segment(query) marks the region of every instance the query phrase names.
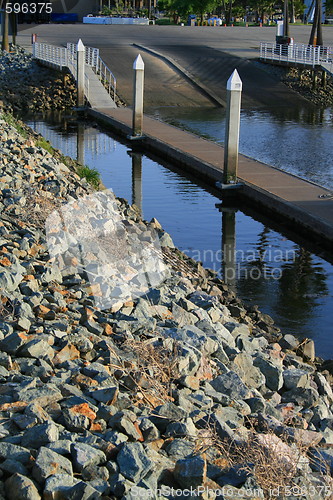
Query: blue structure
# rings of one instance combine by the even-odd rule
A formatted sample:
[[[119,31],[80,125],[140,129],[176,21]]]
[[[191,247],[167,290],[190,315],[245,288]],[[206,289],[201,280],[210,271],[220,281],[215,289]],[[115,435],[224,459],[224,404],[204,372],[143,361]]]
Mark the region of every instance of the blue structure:
[[[306,8],[304,12],[304,19],[308,22],[313,22],[314,17],[315,5],[315,0],[303,0],[305,5],[306,5]],[[327,0],[323,0],[322,3],[322,23],[326,22],[325,21],[326,1]]]

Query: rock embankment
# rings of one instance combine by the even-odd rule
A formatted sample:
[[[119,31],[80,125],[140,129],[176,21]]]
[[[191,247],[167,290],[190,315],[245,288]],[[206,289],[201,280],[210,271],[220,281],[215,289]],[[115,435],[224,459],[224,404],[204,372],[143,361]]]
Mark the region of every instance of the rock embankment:
[[[70,75],[62,75],[56,71],[39,65],[33,58],[31,54],[27,54],[21,47],[13,47],[11,53],[2,52],[0,58],[0,99],[11,105],[16,113],[56,110],[63,110],[75,106],[76,102],[76,88],[75,83]]]
[[[61,273],[49,253],[44,226],[46,218],[69,201],[75,204],[93,191],[72,169],[38,146],[34,139],[21,136],[13,126],[1,119],[0,222],[0,498],[16,499],[179,498],[192,494],[192,498],[271,498],[328,498],[331,490],[331,473],[333,469],[333,394],[330,384],[330,363],[323,364],[315,358],[311,341],[300,344],[292,335],[282,336],[270,317],[260,313],[256,306],[248,311],[220,280],[174,248],[171,239],[154,219],[150,222],[141,220],[134,206],[121,199],[115,200],[121,222],[135,231],[139,227],[142,241],[149,239],[147,231],[152,228],[158,233],[169,271],[165,280],[138,298],[113,303],[109,309],[98,309],[94,300],[94,285],[87,280],[87,270],[79,271],[74,258],[67,262],[66,272]],[[93,225],[95,215],[92,211],[89,218]]]
[[[322,108],[333,106],[333,78],[327,74],[325,86],[322,81],[322,72],[318,71],[316,84],[314,86],[312,71],[309,69],[302,69],[290,68],[259,62],[255,63],[269,73],[274,75],[280,79],[283,83],[299,94],[313,104]]]

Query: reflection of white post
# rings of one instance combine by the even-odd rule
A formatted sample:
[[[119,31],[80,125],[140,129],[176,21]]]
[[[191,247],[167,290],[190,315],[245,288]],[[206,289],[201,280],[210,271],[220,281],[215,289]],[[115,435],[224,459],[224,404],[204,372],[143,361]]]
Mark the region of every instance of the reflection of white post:
[[[240,110],[242,86],[242,82],[236,69],[235,68],[227,83],[227,101],[226,120],[224,154],[224,171],[223,180],[225,184],[236,183],[237,181],[238,155],[239,138],[240,116]]]
[[[236,225],[236,217],[234,209],[222,208],[222,241],[223,263],[222,267],[223,273],[223,278],[225,283],[229,285],[233,289],[235,289],[237,281],[236,252],[236,233],[235,229]]]
[[[131,153],[132,161],[132,203],[138,207],[141,217],[142,215],[142,155],[138,153],[133,152]]]
[[[135,60],[133,65],[134,75],[133,101],[133,118],[132,133],[133,137],[137,136],[138,137],[142,136],[143,118],[143,104],[144,82],[144,63],[140,54],[139,54]]]
[[[86,164],[85,163],[85,159],[84,142],[84,133],[85,131],[83,123],[78,123],[77,134],[77,161],[82,165]]]
[[[77,106],[80,107],[84,106],[85,98],[84,94],[85,66],[85,46],[80,38],[77,44]]]

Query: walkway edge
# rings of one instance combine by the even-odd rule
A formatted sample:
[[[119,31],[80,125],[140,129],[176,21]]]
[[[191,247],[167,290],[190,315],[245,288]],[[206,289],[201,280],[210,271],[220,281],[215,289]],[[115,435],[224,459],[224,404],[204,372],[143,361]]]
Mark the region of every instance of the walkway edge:
[[[243,185],[236,193],[235,197],[254,205],[258,208],[259,205],[266,211],[279,217],[281,223],[292,228],[294,232],[304,235],[309,239],[311,235],[319,240],[318,242],[327,248],[332,252],[333,232],[333,226],[328,223],[317,215],[313,215],[304,208],[298,206],[262,188],[240,178]],[[140,143],[142,151],[152,152],[162,158],[182,167],[188,172],[193,174],[207,183],[215,187],[216,181],[222,181],[222,170],[205,161],[179,149],[159,139],[146,133]],[[99,111],[88,109],[88,114],[99,122],[110,128],[115,132],[126,138],[131,135],[131,127],[127,124],[116,118]],[[328,191],[324,187],[322,191]]]
[[[159,52],[155,50],[139,44],[133,43],[133,47],[134,46],[143,50],[163,60],[171,66],[175,70],[178,72],[204,95],[210,99],[214,104],[225,108],[227,103],[223,100],[212,91],[208,87],[203,84],[198,82],[187,70],[177,63],[174,59]]]

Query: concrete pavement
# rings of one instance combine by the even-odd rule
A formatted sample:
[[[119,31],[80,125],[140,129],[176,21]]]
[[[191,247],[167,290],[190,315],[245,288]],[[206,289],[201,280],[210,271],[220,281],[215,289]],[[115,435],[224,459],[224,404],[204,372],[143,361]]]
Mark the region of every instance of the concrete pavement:
[[[139,51],[133,47],[133,43],[140,44],[166,54],[177,62],[197,80],[203,83],[225,101],[225,84],[233,70],[237,68],[243,81],[243,107],[258,107],[275,104],[280,107],[305,102],[300,96],[279,82],[278,78],[269,74],[251,60],[257,57],[260,41],[275,41],[275,27],[233,27],[191,27],[169,26],[132,26],[58,25],[49,25],[29,26],[19,26],[18,43],[30,45],[31,33],[36,32],[39,40],[58,45],[64,44],[68,41],[77,42],[78,38],[82,38],[84,44],[99,48],[103,59],[117,78],[120,95],[127,104],[131,103],[132,64]],[[164,62],[145,53],[146,73],[146,91],[145,102],[146,106],[202,106],[211,104],[178,73]],[[310,26],[291,26],[291,33],[297,42],[306,42],[310,33]],[[333,45],[333,26],[324,27],[324,41]]]

